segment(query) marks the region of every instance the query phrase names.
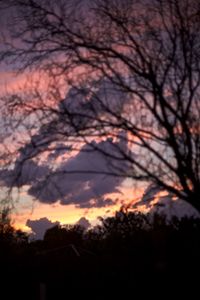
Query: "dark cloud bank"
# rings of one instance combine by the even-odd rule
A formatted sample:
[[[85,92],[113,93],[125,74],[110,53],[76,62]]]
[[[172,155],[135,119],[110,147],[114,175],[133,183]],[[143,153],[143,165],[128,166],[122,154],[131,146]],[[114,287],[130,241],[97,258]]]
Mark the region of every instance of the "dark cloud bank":
[[[60,222],[57,221],[55,222],[50,221],[48,218],[44,217],[37,220],[32,220],[28,219],[26,223],[26,226],[30,228],[32,230],[32,234],[30,237],[36,240],[40,240],[44,238],[45,231],[55,226],[60,226]],[[79,219],[76,224],[81,226],[87,229],[91,226],[90,222],[84,217],[83,217]]]
[[[116,172],[115,168],[117,163],[117,167],[124,171],[127,167],[126,163],[122,160],[109,160],[100,152],[103,151],[110,151],[117,156],[118,154],[116,149],[119,147],[126,147],[123,140],[119,140],[118,142],[113,142],[110,138],[102,142],[98,143],[94,141],[90,144],[83,146],[79,153],[75,156],[60,164],[58,168],[53,171],[51,169],[48,165],[40,165],[31,160],[25,160],[22,165],[18,159],[13,170],[5,170],[0,172],[0,180],[3,185],[21,187],[25,185],[29,185],[28,194],[36,198],[43,203],[54,203],[58,201],[63,205],[74,204],[80,207],[100,207],[110,205],[112,205],[112,200],[106,196],[115,192],[119,192],[118,188],[124,179],[116,176],[110,176],[108,175]]]
[[[121,110],[126,100],[125,94],[116,87],[113,83],[102,80],[99,84],[96,94],[92,95],[88,102],[88,90],[71,88],[66,98],[59,103],[57,119],[50,121],[48,125],[42,126],[38,134],[32,136],[31,141],[22,147],[19,151],[19,155],[13,168],[9,170],[0,170],[0,184],[8,187],[12,186],[16,187],[29,186],[28,194],[38,199],[40,202],[52,204],[58,201],[63,205],[73,204],[81,208],[100,207],[108,206],[113,204],[113,200],[110,199],[109,194],[119,192],[119,187],[125,178],[114,176],[107,176],[111,174],[119,175],[116,170],[119,170],[119,174],[126,173],[128,169],[128,163],[123,158],[122,153],[128,151],[126,136],[122,131],[115,140],[108,138],[98,142],[94,140],[83,146],[76,155],[67,160],[63,158],[62,163],[52,168],[52,162],[69,151],[60,139],[56,149],[49,154],[48,160],[42,164],[37,162],[34,158],[41,152],[46,150],[53,140],[56,140],[58,129],[62,128],[63,131],[74,130],[66,125],[66,119],[62,116],[66,109],[74,115],[74,122],[78,127],[82,127],[91,122],[91,118],[84,118],[82,113],[94,119],[99,114],[103,114],[103,106],[109,103],[109,109],[113,109],[116,112]]]
[[[32,238],[37,240],[42,239],[43,239],[45,233],[47,229],[51,228],[52,227],[60,225],[61,224],[57,221],[55,222],[51,222],[48,218],[45,217],[38,220],[32,220],[28,219],[26,223],[26,226],[30,228],[32,231],[31,239]]]

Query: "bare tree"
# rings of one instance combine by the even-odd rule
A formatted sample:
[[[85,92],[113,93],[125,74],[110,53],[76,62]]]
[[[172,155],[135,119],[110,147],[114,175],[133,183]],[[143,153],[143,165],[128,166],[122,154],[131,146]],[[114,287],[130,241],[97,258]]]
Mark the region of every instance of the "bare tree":
[[[1,6],[12,11],[15,16],[11,21],[11,42],[6,41],[7,48],[1,55],[3,61],[12,62],[20,71],[30,69],[48,73],[51,83],[48,87],[48,93],[42,95],[35,91],[34,96],[42,105],[36,107],[25,97],[13,98],[6,101],[16,108],[16,99],[20,99],[18,104],[24,107],[28,120],[33,112],[38,114],[38,120],[43,122],[39,131],[41,139],[34,143],[34,152],[28,153],[28,159],[32,158],[44,151],[51,151],[55,142],[65,141],[70,149],[75,145],[89,144],[87,151],[97,151],[106,157],[110,165],[109,169],[101,170],[104,174],[128,177],[138,180],[152,183],[186,201],[200,212],[200,87],[200,36],[199,32],[200,22],[200,6],[198,1],[153,0],[125,1],[116,0],[78,1],[68,1],[10,0]],[[60,91],[57,82],[61,77],[68,90],[68,95],[59,102]],[[97,143],[91,143],[92,138],[103,141],[109,136],[111,147],[99,147]]]

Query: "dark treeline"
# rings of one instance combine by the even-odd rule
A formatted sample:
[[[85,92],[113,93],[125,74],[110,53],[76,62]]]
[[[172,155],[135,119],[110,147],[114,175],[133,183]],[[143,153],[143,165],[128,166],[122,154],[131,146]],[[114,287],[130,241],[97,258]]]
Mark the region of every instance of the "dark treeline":
[[[47,230],[43,240],[29,242],[26,233],[14,230],[9,221],[1,221],[0,230],[0,243],[1,287],[1,293],[6,295],[4,299],[75,299],[80,297],[84,299],[113,299],[119,297],[123,299],[139,299],[138,295],[142,298],[146,296],[159,296],[161,300],[166,295],[173,297],[175,292],[182,293],[187,291],[191,297],[193,292],[198,292],[200,263],[199,259],[200,241],[200,219],[186,218],[179,219],[174,217],[169,221],[163,215],[134,213],[125,211],[119,211],[112,217],[101,220],[103,224],[87,231],[77,225],[57,226]],[[44,286],[46,295],[44,298]]]

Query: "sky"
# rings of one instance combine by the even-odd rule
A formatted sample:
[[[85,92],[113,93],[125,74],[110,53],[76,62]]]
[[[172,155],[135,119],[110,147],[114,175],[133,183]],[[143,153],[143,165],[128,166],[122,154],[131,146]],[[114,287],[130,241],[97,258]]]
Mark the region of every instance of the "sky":
[[[58,191],[54,184],[50,180],[45,189],[41,190],[41,177],[51,172],[47,165],[39,165],[30,161],[24,165],[18,186],[14,185],[13,194],[13,198],[17,200],[12,215],[12,221],[15,227],[27,231],[33,230],[32,225],[37,221],[40,226],[45,228],[57,222],[61,224],[74,224],[82,218],[86,218],[92,225],[98,224],[98,216],[104,217],[112,215],[124,205],[137,201],[143,195],[143,188],[136,187],[131,180],[126,180],[123,178],[119,178],[96,174],[75,174],[70,176],[61,174],[60,178],[56,178],[56,182],[59,186]],[[83,145],[79,152],[60,161],[61,153],[55,150],[48,158],[48,165],[59,164],[60,170],[66,169],[71,170],[77,169],[87,170],[89,165],[92,170],[103,170],[108,168],[108,163],[102,156],[95,152],[88,155],[85,148],[90,146]],[[30,74],[26,72],[17,75],[11,65],[0,64],[0,85],[1,95],[9,93],[20,93],[29,88],[29,83],[27,86],[27,78],[34,78],[37,82],[39,79],[40,89],[45,90],[47,81],[38,76],[37,70]],[[18,150],[16,154],[18,157],[14,164],[13,170],[0,172],[0,181],[3,186],[11,187],[13,177],[17,174],[20,163],[23,159],[24,151],[29,151],[30,143],[20,149],[18,141],[25,139],[25,134],[22,129],[13,143],[13,139],[8,141],[8,147],[13,149],[16,142]],[[109,139],[102,142],[94,141],[90,143],[96,143],[101,148],[112,147],[112,143]],[[68,94],[68,102],[71,101],[73,110],[73,88]],[[33,136],[36,142],[39,141],[43,133],[40,131],[37,135]],[[117,143],[123,143],[119,136]],[[61,191],[62,197],[58,197]],[[117,95],[119,100],[121,95]],[[116,96],[115,92],[112,97]],[[17,188],[20,187],[20,192]]]
[[[109,196],[113,199],[113,204],[109,206],[103,207],[79,208],[72,204],[66,205],[62,205],[58,202],[54,204],[45,204],[38,201],[34,201],[25,193],[21,196],[18,204],[13,214],[13,219],[14,225],[18,228],[26,231],[30,231],[31,225],[30,221],[37,221],[42,227],[43,223],[39,223],[45,218],[47,218],[49,222],[58,222],[61,224],[74,224],[78,222],[81,218],[87,219],[92,226],[99,224],[98,216],[102,217],[113,216],[116,211],[120,208],[122,204],[126,204],[131,202],[134,199],[139,200],[134,197],[137,192],[134,193],[133,189],[127,186],[126,186],[122,188],[123,194],[113,194]]]
[[[17,227],[27,231],[31,229],[38,237],[42,238],[45,230],[49,227],[59,224],[72,224],[79,223],[88,226],[88,224],[95,225],[98,221],[98,216],[106,217],[114,214],[121,206],[134,207],[134,203],[142,198],[145,205],[147,201],[142,197],[145,187],[140,184],[136,185],[132,180],[128,180],[123,177],[109,176],[103,173],[113,173],[118,167],[122,173],[129,172],[130,168],[128,161],[121,159],[120,152],[128,153],[129,147],[126,134],[122,132],[113,133],[102,138],[91,138],[86,144],[80,143],[78,149],[71,151],[67,148],[67,142],[62,140],[58,133],[60,129],[65,130],[65,125],[62,118],[62,111],[67,107],[68,111],[84,114],[93,118],[96,113],[103,115],[103,104],[107,105],[117,113],[119,107],[123,113],[124,106],[130,103],[127,95],[105,80],[101,81],[96,92],[97,97],[92,97],[85,89],[77,94],[77,90],[66,86],[62,89],[63,80],[59,82],[62,91],[57,94],[56,102],[49,101],[48,105],[55,105],[58,115],[57,120],[49,116],[49,122],[40,128],[36,125],[41,115],[29,115],[18,128],[18,133],[10,128],[2,126],[0,133],[2,140],[6,141],[8,149],[13,151],[13,162],[9,168],[1,170],[6,160],[5,155],[0,161],[0,182],[2,189],[13,187],[13,197],[17,200],[12,215],[13,224]],[[31,82],[32,77],[40,89],[41,94],[45,95],[45,88],[52,88],[46,77],[42,77],[36,70],[32,73],[26,72],[17,75],[14,71],[14,65],[0,64],[0,84],[1,96],[7,93],[22,93],[25,98],[25,105],[34,93],[30,90]],[[15,105],[10,121],[16,124],[27,106],[22,106],[20,102],[18,106],[19,110],[15,110]],[[90,123],[90,118],[77,116],[73,120],[79,129]],[[6,35],[6,30],[5,20],[8,15],[2,15],[0,23],[2,33]],[[101,152],[112,153],[117,159],[110,158],[103,156]],[[42,107],[45,103],[38,101],[29,103]],[[51,143],[51,138],[55,140],[59,139],[58,143]],[[1,114],[1,126],[4,118],[2,109]],[[49,146],[54,146],[53,150],[49,152]],[[35,158],[27,161],[27,156]],[[162,201],[168,201],[169,198],[162,198]],[[104,92],[109,90],[109,96]],[[98,97],[102,101],[99,105]],[[4,119],[9,125],[9,120]],[[1,49],[5,46],[1,43]],[[59,92],[51,90],[51,92]]]
[[[19,184],[20,192],[16,186],[13,190],[13,197],[17,199],[12,215],[12,220],[15,227],[27,231],[33,230],[35,223],[30,223],[36,221],[43,227],[50,226],[56,222],[63,224],[74,224],[83,217],[87,219],[91,225],[97,224],[99,215],[105,217],[113,214],[123,206],[138,200],[143,193],[143,189],[137,188],[131,180],[124,180],[124,178],[116,178],[103,175],[87,174],[62,175],[56,180],[59,187],[59,193],[51,181],[46,185],[47,189],[41,192],[41,181],[38,180],[50,171],[47,165],[38,165],[32,162],[27,162],[24,165]],[[58,150],[51,153],[48,158],[48,162],[49,166],[61,160],[60,166],[61,170],[66,168],[72,170],[77,168],[87,170],[88,166],[93,170],[102,170],[107,168],[107,161],[97,153],[94,152],[88,155],[85,148],[90,147],[85,145],[72,157],[68,156],[67,159],[61,159],[63,153]],[[0,81],[1,91],[16,92],[22,89],[26,80],[26,74],[19,75],[15,76],[14,72],[6,71],[3,67],[0,71]],[[24,152],[30,150],[30,144],[17,151],[18,158],[12,171],[0,172],[0,180],[9,187],[11,183],[14,173],[18,170],[20,162],[23,158]],[[112,147],[110,140],[106,140],[97,144],[102,148]],[[40,134],[34,135],[35,141],[40,141]],[[60,199],[58,194],[61,192],[63,197]],[[22,138],[23,132],[20,133],[20,142]],[[39,179],[34,183],[35,178]],[[48,223],[43,221],[48,219]],[[120,136],[118,142],[120,144]]]
[[[12,218],[15,226],[27,231],[31,228],[27,225],[27,220],[39,220],[47,217],[50,222],[59,222],[62,224],[70,224],[75,223],[82,217],[86,217],[94,226],[98,220],[98,216],[109,216],[115,213],[120,207],[136,200],[136,202],[143,192],[136,188],[131,180],[103,175],[97,173],[110,168],[106,159],[96,151],[90,152],[90,144],[82,146],[79,151],[71,155],[59,150],[63,143],[59,143],[59,148],[51,152],[46,159],[47,164],[39,164],[30,160],[25,162],[21,171],[20,171],[21,163],[27,153],[34,151],[34,147],[31,147],[31,143],[28,144],[17,150],[17,158],[11,170],[6,170],[0,171],[0,180],[5,186],[10,187],[13,185],[13,180],[18,173],[21,172],[18,182],[14,183],[13,196],[16,199],[20,198],[16,203]],[[109,149],[115,151],[114,144],[126,147],[119,136],[117,141],[113,144],[113,141],[109,139],[99,142],[92,141],[91,146],[94,143],[103,149]],[[15,79],[10,76],[13,74],[7,73],[3,80],[8,79],[6,83],[7,89],[17,89],[20,85],[20,76]],[[56,164],[58,165],[57,171],[62,172],[57,174],[47,182],[43,182],[43,177],[48,175]],[[77,169],[87,172],[83,174],[63,174],[63,170],[73,171]],[[41,130],[38,134],[32,136],[35,143],[39,143],[43,133]],[[23,129],[17,138],[21,144],[23,133]],[[98,174],[87,174],[88,166],[90,171],[94,171]],[[126,167],[123,161],[122,167]],[[22,75],[22,86],[24,78]]]

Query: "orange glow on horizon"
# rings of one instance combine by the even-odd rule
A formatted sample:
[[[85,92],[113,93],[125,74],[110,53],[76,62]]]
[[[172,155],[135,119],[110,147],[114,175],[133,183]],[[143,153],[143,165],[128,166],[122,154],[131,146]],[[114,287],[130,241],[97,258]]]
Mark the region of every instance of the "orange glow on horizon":
[[[115,204],[109,206],[97,208],[96,207],[90,208],[80,208],[73,205],[62,205],[58,203],[52,204],[44,204],[37,201],[33,203],[33,207],[31,210],[31,204],[30,199],[24,207],[20,208],[18,213],[13,213],[12,216],[13,224],[15,228],[23,230],[29,233],[30,228],[26,226],[26,222],[28,219],[33,220],[37,220],[45,217],[54,222],[59,221],[62,225],[67,224],[74,224],[82,217],[87,218],[93,227],[98,223],[98,217],[107,217],[112,216],[123,206],[128,208],[132,206],[131,205],[139,200],[143,192],[143,189],[135,189],[129,186],[125,186],[121,189],[123,194],[111,194],[107,196],[110,198],[115,199]],[[26,203],[26,199],[24,201]],[[25,198],[27,197],[24,195]]]

